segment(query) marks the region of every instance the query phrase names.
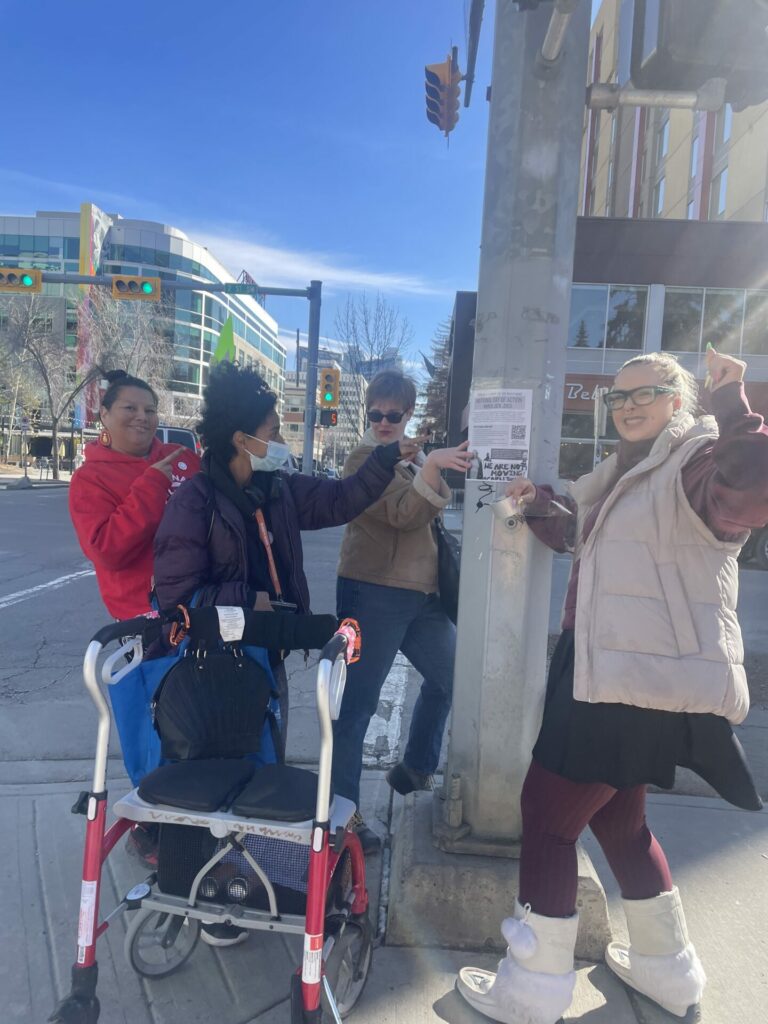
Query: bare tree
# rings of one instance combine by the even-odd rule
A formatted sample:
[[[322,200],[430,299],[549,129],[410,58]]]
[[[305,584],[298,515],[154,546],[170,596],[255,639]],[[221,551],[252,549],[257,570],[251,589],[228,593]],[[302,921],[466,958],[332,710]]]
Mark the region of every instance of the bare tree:
[[[3,430],[0,439],[0,457],[4,463],[8,461],[14,427],[17,421],[19,410],[30,409],[40,404],[41,397],[39,385],[33,375],[31,363],[27,357],[26,351],[19,352],[10,344],[9,323],[5,307],[0,312],[0,405]]]
[[[340,405],[340,417],[351,424],[364,421],[366,385],[380,368],[401,368],[403,355],[413,340],[413,329],[406,317],[379,293],[372,303],[364,293],[356,298],[348,295],[345,304],[338,309],[335,319],[335,335],[344,347],[344,367],[353,383],[351,387],[343,387]]]
[[[112,299],[109,294],[94,288],[87,297],[80,300],[77,311],[78,329],[89,337],[94,358],[102,370],[123,369],[130,374],[144,379],[159,392],[163,392],[171,375],[173,355],[173,318],[166,302],[155,303]]]
[[[4,309],[5,324],[4,339],[8,352],[16,356],[23,367],[28,367],[40,390],[43,406],[47,406],[51,421],[53,479],[59,479],[59,427],[62,419],[73,401],[100,371],[96,368],[78,377],[76,370],[74,351],[64,345],[60,336],[54,330],[54,318],[52,306],[43,296],[33,295],[11,301]]]

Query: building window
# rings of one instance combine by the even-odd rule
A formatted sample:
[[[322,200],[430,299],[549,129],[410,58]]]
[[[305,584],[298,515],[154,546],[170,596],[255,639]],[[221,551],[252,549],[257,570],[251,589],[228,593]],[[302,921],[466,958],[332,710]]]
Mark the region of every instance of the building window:
[[[669,149],[669,138],[670,128],[669,115],[665,111],[664,119],[658,127],[656,135],[656,155],[655,159],[657,164],[664,160],[668,153]]]
[[[666,288],[665,295],[661,342],[663,350],[678,352],[699,352],[700,344],[703,304],[703,289]]]
[[[594,286],[574,285],[572,289],[568,341],[568,346],[576,348],[602,348],[605,335],[608,286]]]
[[[710,206],[709,213],[710,219],[721,219],[725,213],[726,207],[728,176],[728,169],[726,166],[712,181],[710,192]]]
[[[653,206],[654,216],[661,216],[664,207],[665,189],[665,178],[663,175],[656,184],[654,189]]]
[[[743,290],[717,289],[706,288],[705,293],[702,338],[702,349],[709,342],[721,352],[737,355],[740,350],[745,294]]]
[[[53,317],[50,313],[45,315],[31,317],[30,327],[33,332],[37,334],[50,334],[53,330]]]
[[[687,211],[686,215],[688,220],[696,219],[695,210],[695,200],[690,200],[687,205]]]
[[[749,291],[746,295],[742,345],[742,354],[747,355],[757,354],[768,355],[768,292]]]
[[[689,172],[689,179],[694,180],[697,176],[698,172],[699,152],[699,136],[697,135],[692,138]]]
[[[732,132],[733,111],[730,104],[725,104],[723,108],[717,112],[715,128],[715,146],[717,149],[729,142]]]
[[[647,287],[611,286],[608,307],[608,319],[606,327],[606,348],[643,350],[645,321],[648,291]]]

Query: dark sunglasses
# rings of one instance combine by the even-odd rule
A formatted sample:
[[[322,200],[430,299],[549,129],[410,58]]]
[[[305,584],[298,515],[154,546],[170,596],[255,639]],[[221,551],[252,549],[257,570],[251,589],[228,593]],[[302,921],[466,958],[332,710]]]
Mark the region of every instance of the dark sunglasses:
[[[406,412],[399,412],[391,411],[384,413],[378,410],[370,410],[368,413],[368,418],[371,423],[381,423],[385,418],[389,424],[399,424],[402,420]]]

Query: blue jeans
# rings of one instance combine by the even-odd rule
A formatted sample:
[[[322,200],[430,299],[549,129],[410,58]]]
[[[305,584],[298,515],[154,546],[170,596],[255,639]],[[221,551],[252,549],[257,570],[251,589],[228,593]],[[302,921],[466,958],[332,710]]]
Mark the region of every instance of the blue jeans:
[[[436,595],[406,589],[377,585],[341,577],[337,580],[337,610],[339,617],[351,616],[359,622],[362,633],[362,656],[360,661],[348,667],[346,685],[339,719],[334,724],[334,745],[332,777],[335,792],[354,801],[358,805],[364,738],[371,718],[376,712],[382,687],[399,649],[424,678],[413,712],[408,742],[403,759],[406,765],[417,773],[428,775],[436,771],[445,726],[451,704],[456,635],[456,629],[445,613]]]

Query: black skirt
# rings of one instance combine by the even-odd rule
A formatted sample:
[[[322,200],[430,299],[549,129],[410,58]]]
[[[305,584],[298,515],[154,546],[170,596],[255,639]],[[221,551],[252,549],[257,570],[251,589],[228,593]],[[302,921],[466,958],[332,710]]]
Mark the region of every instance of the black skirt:
[[[713,714],[699,714],[639,708],[617,703],[586,703],[573,698],[574,656],[574,630],[565,630],[560,637],[551,661],[542,726],[533,753],[534,759],[545,768],[575,782],[607,784],[618,789],[648,783],[667,790],[674,786],[676,765],[692,769],[729,802],[743,809],[760,810],[762,805],[740,743],[726,718]]]

